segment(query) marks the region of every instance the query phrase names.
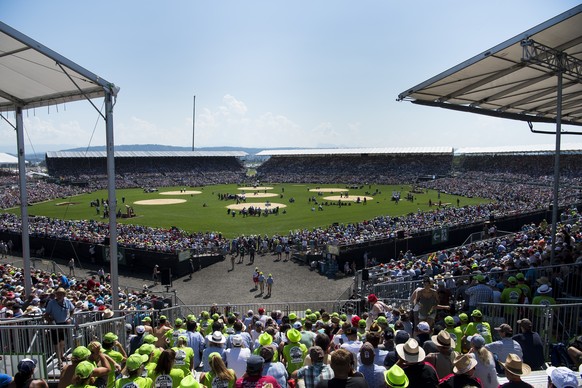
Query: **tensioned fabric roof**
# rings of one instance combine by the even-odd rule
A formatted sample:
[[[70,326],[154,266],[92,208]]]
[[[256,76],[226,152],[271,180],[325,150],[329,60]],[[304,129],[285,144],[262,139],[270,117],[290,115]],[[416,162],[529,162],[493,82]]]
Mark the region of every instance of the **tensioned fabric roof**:
[[[0,153],[0,164],[17,164],[18,162],[18,158],[8,154],[4,153]]]
[[[501,154],[526,155],[549,154],[555,154],[555,144],[542,144],[540,145],[503,146],[491,147],[464,147],[455,150],[455,155],[486,155]],[[560,154],[582,154],[582,143],[567,143],[561,145]]]
[[[114,156],[117,158],[142,158],[165,157],[243,157],[249,155],[243,151],[114,151]],[[76,151],[51,151],[46,153],[46,158],[106,158],[107,154],[106,151],[90,151],[86,152]]]
[[[323,149],[300,149],[278,150],[264,150],[256,154],[258,156],[311,156],[334,155],[371,155],[418,154],[452,154],[454,148],[450,147],[413,147],[405,148],[394,147],[390,148],[345,148]]]
[[[119,89],[112,84],[57,53],[45,46],[0,21],[0,112],[14,111],[18,105],[24,109],[47,106],[85,99],[104,97],[106,90],[115,96]]]
[[[582,4],[571,9],[470,59],[399,94],[398,100],[407,100],[414,103],[531,122],[555,123],[557,114],[557,79],[556,74],[557,52],[567,53],[564,63],[563,81],[562,124],[582,125],[582,22]],[[521,61],[524,56],[524,48],[521,41],[531,41],[535,42],[527,49],[537,54],[537,62]]]

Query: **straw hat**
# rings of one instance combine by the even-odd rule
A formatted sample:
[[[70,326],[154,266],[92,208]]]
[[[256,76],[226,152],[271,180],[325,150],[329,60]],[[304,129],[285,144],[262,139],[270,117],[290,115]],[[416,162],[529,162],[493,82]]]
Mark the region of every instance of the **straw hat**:
[[[466,354],[459,356],[455,359],[454,363],[453,372],[456,374],[462,374],[466,373],[472,369],[477,365],[477,360],[475,359],[473,354]]]
[[[454,339],[450,336],[450,333],[445,330],[441,330],[438,334],[439,335],[432,335],[431,340],[438,346],[455,348],[455,343]]]
[[[507,357],[505,363],[501,362],[504,368],[508,373],[520,376],[525,376],[531,373],[531,369],[529,365],[525,364],[518,355],[510,353]]]
[[[426,355],[425,351],[420,347],[417,341],[413,337],[406,342],[407,343],[396,345],[396,351],[399,357],[409,363],[418,363],[423,361]]]

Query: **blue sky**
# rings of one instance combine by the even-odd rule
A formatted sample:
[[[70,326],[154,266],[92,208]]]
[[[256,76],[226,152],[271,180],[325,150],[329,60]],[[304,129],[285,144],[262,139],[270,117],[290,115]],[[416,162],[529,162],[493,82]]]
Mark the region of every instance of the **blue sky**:
[[[115,144],[164,144],[190,147],[192,143],[193,96],[196,95],[196,147],[216,146],[273,147],[382,147],[449,146],[456,147],[553,144],[553,136],[531,134],[525,123],[419,106],[395,100],[399,93],[577,5],[578,1],[555,0],[469,1],[345,1],[311,0],[278,1],[118,0],[85,1],[0,0],[0,17],[2,21],[91,71],[121,87],[114,113]],[[105,144],[105,124],[87,102],[77,102],[53,108],[25,112],[27,153]],[[11,127],[0,119],[0,151],[15,152],[16,138]],[[101,100],[94,101],[101,108]]]

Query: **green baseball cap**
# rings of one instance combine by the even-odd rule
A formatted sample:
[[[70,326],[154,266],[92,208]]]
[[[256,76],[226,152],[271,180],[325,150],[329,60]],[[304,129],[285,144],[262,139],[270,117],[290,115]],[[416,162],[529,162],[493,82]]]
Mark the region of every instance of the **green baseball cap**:
[[[75,368],[75,376],[77,376],[81,378],[82,379],[86,379],[90,377],[95,368],[94,364],[88,361],[81,361]]]
[[[126,363],[126,367],[128,371],[134,371],[140,368],[149,358],[148,356],[144,354],[134,353],[127,358]]]
[[[103,338],[103,342],[112,343],[118,340],[118,336],[115,334],[111,332],[109,332],[105,334]]]
[[[87,359],[90,355],[91,353],[89,349],[87,347],[83,346],[78,346],[73,350],[72,354],[72,358],[74,358],[78,360],[83,360]]]

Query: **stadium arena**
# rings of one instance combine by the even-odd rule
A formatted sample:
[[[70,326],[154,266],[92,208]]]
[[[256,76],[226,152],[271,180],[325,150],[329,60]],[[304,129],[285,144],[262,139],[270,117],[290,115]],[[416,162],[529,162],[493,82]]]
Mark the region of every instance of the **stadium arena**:
[[[108,152],[46,154],[48,177],[25,176],[24,151],[19,154],[18,173],[1,169],[0,227],[1,281],[0,340],[3,383],[15,376],[20,386],[37,378],[54,386],[69,386],[73,370],[87,380],[93,373],[75,369],[81,360],[94,359],[104,369],[102,386],[138,376],[159,352],[192,350],[183,382],[199,379],[216,357],[207,353],[216,345],[219,352],[248,336],[250,348],[267,357],[271,344],[287,353],[287,346],[300,343],[302,333],[323,337],[322,359],[346,343],[364,346],[385,357],[382,365],[393,368],[387,359],[391,350],[397,359],[422,362],[424,351],[412,358],[402,353],[403,346],[419,345],[436,358],[444,347],[451,356],[455,337],[461,353],[478,353],[483,345],[498,357],[507,343],[512,347],[499,382],[521,375],[536,386],[547,384],[547,364],[576,369],[582,361],[581,313],[582,282],[581,145],[570,145],[469,149],[462,148],[266,150],[258,155],[270,157],[249,177],[240,152],[114,152],[112,145],[112,100],[120,89],[60,56],[57,62],[74,71],[80,86],[47,96],[0,97],[0,111],[15,109],[20,150],[22,146],[22,109],[87,98],[105,97]],[[410,186],[406,196],[395,188],[389,200],[397,204],[432,191],[439,195],[427,211],[418,210],[396,215],[382,214],[349,223],[334,223],[315,228],[294,228],[287,233],[241,234],[231,238],[219,232],[139,225],[139,214],[115,190],[132,189],[151,194],[164,189],[192,199],[216,185],[232,184],[252,197],[251,188],[277,188],[303,186],[315,214],[326,188],[339,189],[340,199],[329,199],[331,206],[364,207],[364,202],[345,201],[351,190],[373,190],[376,185]],[[66,210],[75,205],[76,198],[106,189],[108,195],[90,204],[97,214],[107,211],[108,223],[92,219],[68,219],[27,213],[50,201]],[[497,111],[502,117],[517,118],[524,102],[515,100]],[[496,94],[457,109],[471,111],[493,103]],[[559,123],[555,136],[560,137],[559,118],[538,112],[526,118]],[[103,355],[114,346],[128,357],[113,362]],[[239,193],[211,193],[222,201],[242,201]],[[463,93],[463,89],[424,103],[438,105]],[[581,125],[575,112],[565,112],[565,122]],[[462,198],[487,199],[476,204],[461,204]],[[55,54],[41,47],[37,50],[53,62]],[[408,96],[422,95],[423,87],[409,89]],[[549,24],[549,28],[573,16],[568,14]],[[2,32],[10,37],[15,33],[2,24]],[[453,196],[458,202],[442,201],[441,196]],[[288,354],[279,358],[288,366],[291,362]],[[403,334],[412,339],[395,344]],[[462,359],[460,355],[454,361],[457,372]],[[364,362],[355,355],[354,366]],[[266,217],[278,217],[268,209]],[[12,209],[19,206],[22,217]]]

